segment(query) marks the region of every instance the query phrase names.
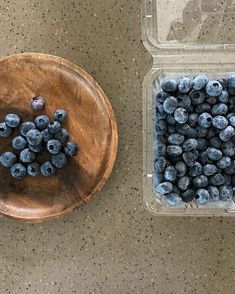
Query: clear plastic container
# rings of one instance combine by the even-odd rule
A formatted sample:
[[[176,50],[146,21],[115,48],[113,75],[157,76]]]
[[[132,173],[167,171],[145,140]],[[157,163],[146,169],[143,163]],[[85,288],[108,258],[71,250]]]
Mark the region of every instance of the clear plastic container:
[[[142,5],[142,39],[145,46],[153,58],[153,67],[145,77],[143,84],[143,172],[144,182],[143,187],[144,197],[144,201],[151,212],[155,214],[164,215],[195,216],[235,216],[235,204],[234,200],[228,201],[209,202],[208,204],[199,206],[196,202],[184,203],[177,207],[170,207],[163,204],[153,191],[153,144],[155,133],[155,129],[154,125],[155,119],[154,94],[159,91],[161,82],[163,78],[171,77],[178,78],[185,74],[193,76],[199,73],[204,73],[210,78],[224,77],[228,76],[230,72],[235,72],[235,1],[230,0],[143,0]]]

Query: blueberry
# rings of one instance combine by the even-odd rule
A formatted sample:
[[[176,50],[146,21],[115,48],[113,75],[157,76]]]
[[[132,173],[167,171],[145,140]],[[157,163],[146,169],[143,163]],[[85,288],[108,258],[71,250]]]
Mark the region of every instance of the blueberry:
[[[209,193],[210,197],[210,201],[218,201],[219,199],[219,191],[217,187],[213,186],[209,186],[207,189]]]
[[[54,155],[59,153],[61,149],[62,145],[61,147],[61,143],[60,141],[55,139],[52,139],[48,141],[47,144],[47,149],[49,152],[50,153]]]
[[[0,137],[4,137],[5,138],[10,136],[12,132],[12,130],[5,122],[1,122],[3,123],[0,123]]]
[[[187,166],[191,167],[195,164],[196,160],[194,154],[190,151],[188,152],[184,152],[182,156],[182,157],[184,161]]]
[[[235,91],[235,75],[234,73],[232,74],[228,77],[228,90],[230,95],[234,95]]]
[[[184,136],[180,134],[174,133],[176,134],[173,134],[168,137],[168,141],[170,144],[177,145],[181,145],[184,141]]]
[[[228,102],[227,101],[227,105],[228,107],[230,112],[234,112],[235,110],[235,96],[230,96],[230,98]]]
[[[228,125],[228,120],[223,116],[217,115],[219,116],[215,116],[213,119],[213,123],[212,121],[214,127],[218,129],[223,129],[227,127]]]
[[[167,79],[169,80],[165,80],[163,81],[161,86],[164,91],[167,92],[174,92],[176,91],[178,87],[177,82],[173,79]]]
[[[64,153],[60,153],[56,155],[52,155],[52,161],[53,165],[57,168],[63,168],[67,165],[68,161],[66,155]]]
[[[183,124],[187,121],[188,117],[188,113],[184,108],[181,107],[177,108],[174,112],[174,117],[177,122],[181,124]]]
[[[39,115],[41,116],[37,116],[34,121],[35,124],[38,129],[41,130],[46,129],[49,124],[50,124],[50,120],[48,116],[46,115]]]
[[[208,129],[200,126],[197,126],[195,129],[195,130],[197,133],[197,137],[202,138],[203,138],[207,137],[208,133]]]
[[[229,175],[225,174],[223,175],[224,177],[224,184],[226,185],[230,185],[232,181],[232,177]],[[235,180],[233,185],[234,187],[235,185]]]
[[[227,84],[228,84],[226,79],[224,78],[220,78],[216,80],[222,85],[223,90],[227,88]]]
[[[190,115],[189,113],[188,120],[188,125],[193,128],[196,127],[198,119],[198,116],[200,116],[196,113],[191,113]]]
[[[64,149],[64,153],[68,156],[76,156],[79,150],[78,146],[77,145],[75,142],[69,142],[65,145]]]
[[[49,161],[47,161],[43,163],[40,168],[40,171],[42,175],[47,177],[50,176],[54,175],[56,171],[56,169],[53,164]]]
[[[231,116],[229,119],[229,122],[231,126],[235,127],[235,116]]]
[[[222,86],[219,82],[215,80],[211,80],[210,82],[209,80],[205,88],[206,93],[210,96],[214,96],[215,97],[219,96],[222,92]]]
[[[190,151],[196,149],[198,146],[198,141],[195,139],[187,139],[182,146],[184,152],[185,151]]]
[[[53,139],[53,135],[47,130],[49,129],[45,129],[40,133],[42,134],[42,138],[44,142],[48,142],[49,140]],[[57,135],[58,134],[55,135],[56,137]],[[61,133],[57,133],[59,134]],[[56,139],[58,139],[57,137]]]
[[[28,148],[24,149],[20,152],[20,160],[25,163],[30,163],[34,161],[36,156],[35,157],[35,153],[33,152]]]
[[[194,105],[198,105],[204,102],[205,98],[205,94],[204,91],[192,90],[189,94],[190,99],[191,97],[191,103]]]
[[[214,137],[210,139],[210,143],[211,147],[213,147],[217,149],[220,149],[222,145],[221,141],[218,137]]]
[[[178,105],[178,102],[176,98],[172,96],[171,96],[167,98],[166,99],[163,104],[163,108],[166,113],[171,114],[173,113]]]
[[[229,121],[231,117],[235,116],[235,113],[233,112],[231,112],[227,114],[226,117]]]
[[[208,191],[204,189],[199,189],[198,191],[197,189],[196,196],[196,200],[199,205],[203,205],[207,203],[210,199],[210,195]]]
[[[220,115],[226,115],[228,111],[228,107],[227,105],[223,103],[218,103],[220,104],[216,104],[212,107],[211,112],[211,113],[213,116]]]
[[[191,100],[189,96],[184,94],[181,94],[177,96],[178,103],[178,107],[181,107],[187,110],[188,111],[190,111],[191,107]]]
[[[201,114],[205,112],[210,112],[211,110],[211,105],[207,103],[203,103],[201,104],[200,104],[195,107],[195,111],[197,114]]]
[[[191,189],[187,189],[187,190],[181,193],[182,197],[182,200],[186,203],[190,202],[194,199],[195,195],[195,192]]]
[[[157,172],[153,173],[152,183],[153,185],[153,189],[156,194],[154,195],[157,197],[160,195],[158,194],[157,193],[157,187],[160,183],[164,181],[164,178],[162,173],[155,173]]]
[[[167,115],[167,113],[165,112],[162,104],[158,103],[156,107],[156,118],[159,119],[165,119]]]
[[[167,131],[169,135],[176,133],[176,130],[174,126],[168,125]]]
[[[165,156],[166,154],[166,145],[161,143],[157,142],[157,140],[154,140],[154,146],[153,148],[154,154],[156,157],[161,156]]]
[[[200,153],[198,152],[200,151],[193,149],[195,150],[191,150],[191,152],[196,160],[197,159],[198,159]]]
[[[54,114],[54,118],[55,120],[61,122],[59,123],[64,123],[67,117],[67,115],[66,111],[62,109],[58,109]]]
[[[202,165],[204,165],[212,162],[208,157],[206,151],[202,151],[199,155],[198,160]]]
[[[185,76],[183,77],[181,77],[179,83],[178,88],[179,92],[184,93],[188,93],[190,91],[192,83],[191,79]]]
[[[36,127],[34,123],[29,121],[22,123],[20,127],[20,132],[23,137],[26,137],[27,132],[33,129],[36,129]]]
[[[44,108],[45,102],[44,97],[40,96],[35,96],[37,97],[33,97],[31,100],[31,106],[33,110],[42,110]]]
[[[208,128],[210,129],[206,129],[208,130],[207,135],[207,139],[209,139],[209,140],[216,136],[218,133],[219,135],[219,129],[212,128]]]
[[[204,175],[209,176],[210,176],[216,173],[217,171],[217,167],[215,165],[211,164],[207,164],[203,167],[203,171]]]
[[[168,135],[166,134],[156,134],[156,140],[159,142],[163,143],[167,143],[167,141]]]
[[[162,182],[164,183],[160,183],[157,187],[157,193],[159,193],[161,195],[169,194],[170,193],[173,191],[173,186],[171,182]]]
[[[27,142],[24,137],[20,136],[15,137],[12,141],[12,145],[14,149],[18,150],[22,150],[26,148],[27,144]]]
[[[220,186],[219,188],[220,196],[220,200],[225,201],[231,200],[233,196],[233,192],[232,187],[223,185],[224,186]]]
[[[14,177],[16,179],[21,179],[25,177],[27,173],[26,170],[26,168],[22,165],[23,164],[17,163],[15,164],[11,167],[10,172],[13,178]]]
[[[196,188],[203,188],[207,186],[208,184],[208,178],[204,175],[200,175],[198,176],[193,179],[193,183]]]
[[[31,129],[33,130],[29,130],[26,135],[26,138],[29,144],[34,146],[39,145],[42,141],[42,135],[40,131],[36,129]]]
[[[5,122],[9,127],[14,128],[18,127],[20,123],[20,118],[17,114],[13,114],[13,113],[11,114],[7,114],[5,118]]]
[[[172,126],[175,126],[177,122],[176,121],[173,115],[172,114],[168,114],[166,118],[167,123]]]
[[[170,193],[169,195],[165,195],[162,199],[165,204],[171,206],[176,206],[181,204],[182,202],[182,198],[176,193]]]
[[[161,103],[163,103],[168,96],[169,98],[169,94],[163,91],[159,91],[161,92],[158,92],[156,96],[156,100]]]
[[[183,161],[179,161],[175,164],[175,168],[177,172],[177,176],[180,177],[184,176],[186,174],[187,168],[184,162]]]
[[[189,175],[194,177],[198,176],[202,174],[202,166],[199,162],[195,162],[194,166],[192,166],[189,170]]]
[[[211,105],[215,105],[218,101],[216,97],[212,97],[208,96],[206,99],[206,102],[210,104]]]
[[[60,122],[56,121],[52,122],[48,125],[48,131],[52,134],[54,135],[61,131],[61,126]]]
[[[0,158],[0,162],[4,167],[8,167],[8,168],[13,166],[16,162],[17,158],[15,154],[12,152],[9,151],[2,153]]]
[[[217,161],[217,167],[223,169],[224,169],[230,166],[231,164],[231,158],[227,156],[223,156],[220,160]]]
[[[154,164],[154,168],[155,172],[159,173],[163,172],[166,167],[166,159],[163,157],[158,157],[155,162]]]
[[[33,162],[29,164],[27,168],[27,173],[31,176],[35,176],[33,177],[40,175],[41,171],[40,173],[40,164],[37,163],[37,162]]]
[[[197,141],[198,145],[197,150],[199,151],[203,151],[207,149],[208,145],[208,141],[204,138],[198,138]]]
[[[226,156],[230,156],[230,157],[235,155],[235,146],[233,142],[229,141],[227,142],[223,142],[222,145],[221,149],[224,155]]]
[[[229,100],[229,95],[227,91],[223,90],[221,94],[219,95],[218,100],[219,102],[223,103],[227,103]]]
[[[198,122],[199,126],[201,126],[203,128],[209,128],[212,124],[212,116],[208,113],[205,112],[205,113],[200,114],[198,118]]]
[[[224,129],[220,131],[219,136],[221,140],[225,142],[230,140],[235,134],[235,129],[231,126],[229,126]]]
[[[209,147],[206,149],[206,153],[208,157],[208,158],[214,161],[216,161],[222,158],[222,152],[220,150],[213,147]]]
[[[173,192],[179,195],[181,194],[181,192],[179,188],[178,188],[176,184],[173,184]]]
[[[29,144],[28,146],[31,151],[35,153],[38,153],[42,151],[43,149],[43,145],[42,144],[36,145],[31,145]]]
[[[157,120],[155,127],[156,131],[160,134],[163,134],[167,132],[167,122],[164,120],[159,120],[158,122]],[[60,133],[59,131],[58,135]]]
[[[189,126],[188,124],[182,124],[184,125],[178,124],[176,126],[176,131],[180,134],[193,138],[196,138],[197,136],[197,131]]]
[[[235,163],[233,160],[229,167],[225,168],[224,171],[226,174],[231,175],[235,174]]]
[[[176,169],[172,166],[168,166],[165,170],[164,173],[164,177],[166,181],[170,181],[171,182],[175,181],[177,174],[177,173]]]
[[[167,147],[167,154],[170,156],[178,156],[182,154],[182,148],[180,146],[174,145],[170,145],[168,146]]]
[[[219,186],[223,184],[224,184],[224,176],[221,174],[216,174],[212,175],[209,179],[210,184],[214,186]]]
[[[193,89],[198,90],[199,90],[203,89],[206,85],[208,81],[207,77],[204,75],[199,75],[197,76],[193,79],[192,84]]]

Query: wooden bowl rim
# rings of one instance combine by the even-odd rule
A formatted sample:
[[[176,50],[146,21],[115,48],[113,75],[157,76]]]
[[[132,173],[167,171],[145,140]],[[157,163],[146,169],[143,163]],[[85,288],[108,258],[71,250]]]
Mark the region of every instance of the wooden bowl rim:
[[[37,53],[35,52],[31,53],[20,53],[14,54],[0,58],[0,63],[11,62],[18,59],[34,59],[42,61],[52,61],[56,63],[60,64],[66,67],[82,76],[98,93],[102,100],[108,114],[111,126],[112,132],[110,148],[110,157],[103,176],[89,195],[83,203],[78,203],[71,206],[65,209],[64,211],[47,216],[43,217],[20,217],[13,214],[8,213],[4,212],[0,212],[4,216],[17,220],[30,223],[40,223],[48,220],[52,220],[63,217],[65,215],[72,212],[74,209],[78,208],[84,204],[89,203],[96,193],[100,192],[108,180],[111,174],[116,160],[118,147],[118,131],[116,119],[112,106],[107,96],[98,83],[83,69],[79,66],[70,61],[58,56],[53,55],[44,53]]]

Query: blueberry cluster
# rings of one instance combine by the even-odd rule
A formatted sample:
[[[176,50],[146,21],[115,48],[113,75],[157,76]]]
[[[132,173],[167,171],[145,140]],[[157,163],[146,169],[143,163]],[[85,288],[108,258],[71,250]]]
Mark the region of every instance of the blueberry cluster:
[[[204,204],[209,201],[230,200],[235,196],[235,81],[235,74],[231,74],[228,79],[222,78],[215,80],[210,80],[204,75],[198,75],[193,80],[185,76],[180,78],[179,82],[173,79],[164,80],[161,85],[162,90],[156,94],[156,137],[154,143],[154,156],[155,156],[153,181],[154,189],[164,202],[169,205],[174,206],[180,204],[182,201],[189,202],[195,198],[198,204]]]
[[[78,152],[78,145],[74,142],[69,142],[69,135],[68,130],[62,127],[62,123],[64,123],[67,117],[67,113],[63,109],[59,109],[54,114],[54,119],[52,122],[47,115],[40,115],[35,118],[34,121],[28,121],[21,123],[21,118],[16,114],[7,114],[5,117],[4,122],[0,123],[0,137],[6,138],[10,136],[14,129],[19,129],[19,134],[12,139],[12,146],[15,152],[9,151],[5,152],[0,155],[0,164],[4,167],[10,168],[11,175],[16,179],[23,179],[27,174],[31,176],[36,176],[40,175],[47,176],[55,175],[56,169],[64,168],[68,163],[68,158],[72,156],[76,156]],[[33,110],[43,110],[45,102],[43,97],[39,96],[31,99],[31,106]],[[47,160],[41,164],[37,161],[37,157],[45,151],[51,155],[51,160]]]

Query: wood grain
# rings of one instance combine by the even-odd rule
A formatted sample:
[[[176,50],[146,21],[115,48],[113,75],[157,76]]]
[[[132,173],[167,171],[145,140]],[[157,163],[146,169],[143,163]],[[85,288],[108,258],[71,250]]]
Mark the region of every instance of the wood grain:
[[[19,220],[30,222],[38,222],[59,217],[90,201],[94,195],[102,189],[109,177],[115,163],[118,141],[117,125],[113,111],[108,99],[100,87],[84,70],[70,62],[58,57],[44,54],[31,53],[8,56],[0,60],[0,121],[4,119],[5,114],[14,112],[18,114],[25,120],[30,119],[42,113],[32,111],[29,105],[30,98],[39,95],[45,96],[46,106],[43,112],[52,118],[53,112],[60,107],[68,112],[68,119],[65,125],[70,133],[70,139],[78,143],[80,150],[79,155],[72,159],[66,168],[57,172],[56,176],[46,178],[41,176],[34,178],[28,176],[22,180],[15,180],[11,178],[8,169],[0,167],[0,213]],[[9,144],[18,131],[14,131],[9,139],[0,139],[0,153],[9,149]]]

